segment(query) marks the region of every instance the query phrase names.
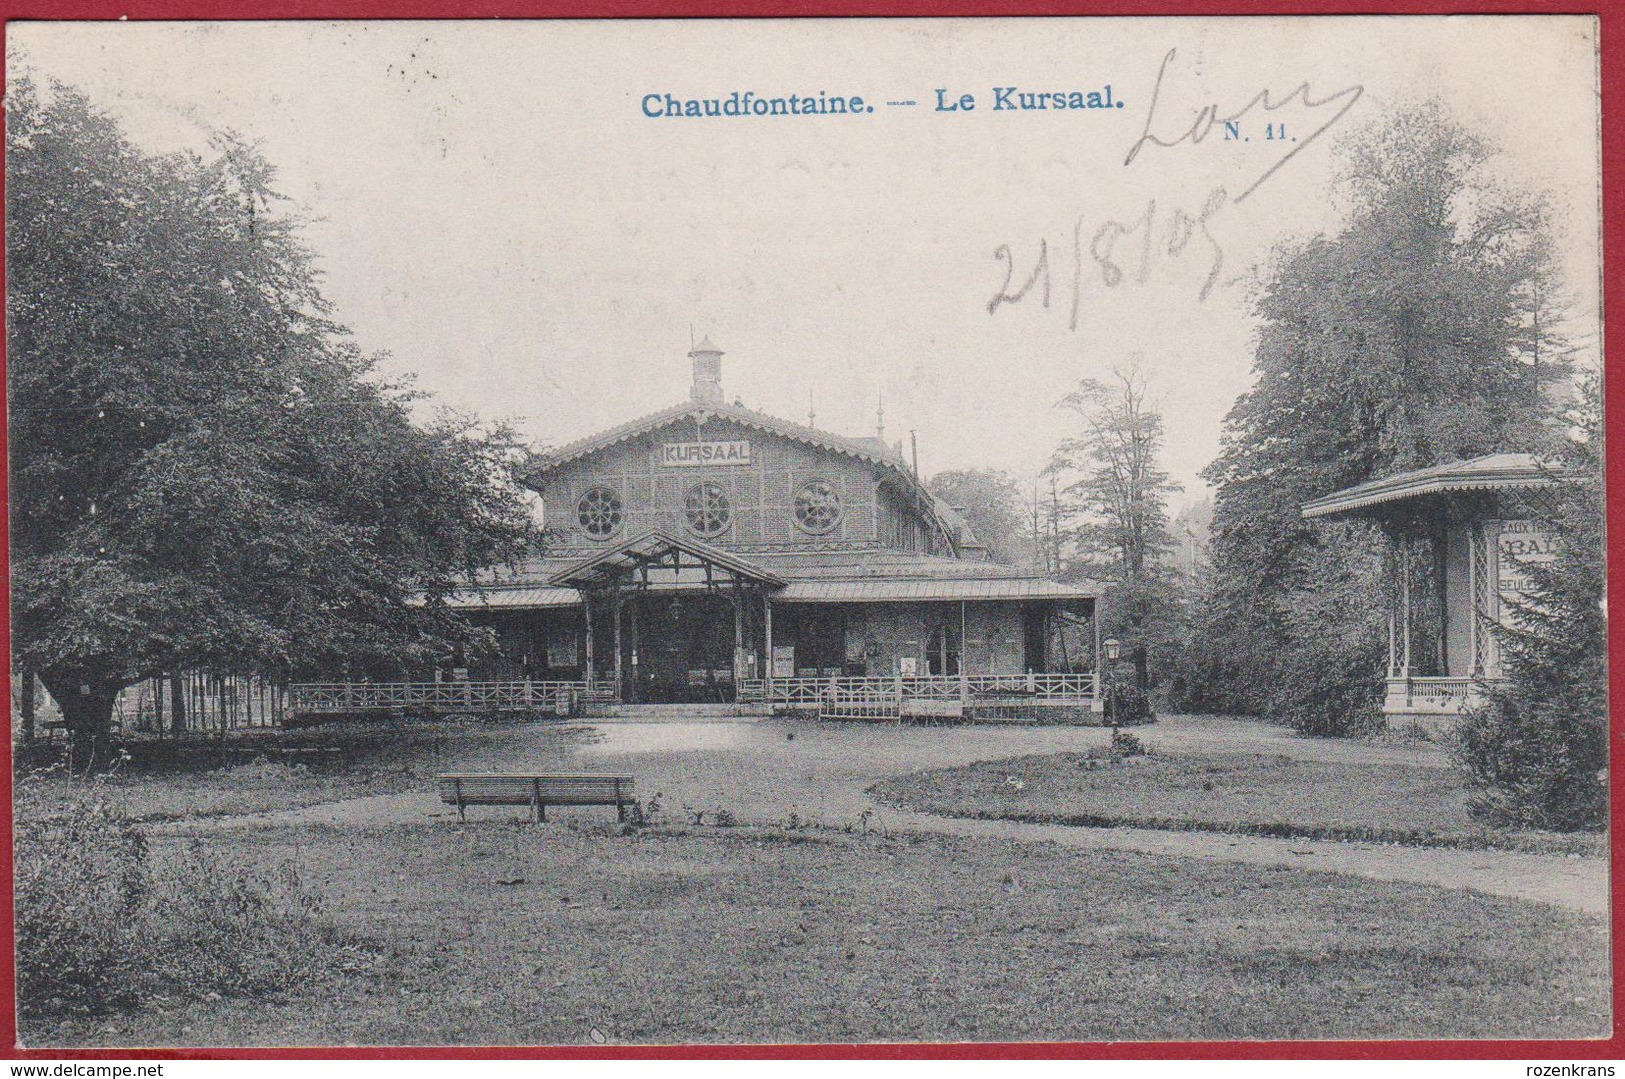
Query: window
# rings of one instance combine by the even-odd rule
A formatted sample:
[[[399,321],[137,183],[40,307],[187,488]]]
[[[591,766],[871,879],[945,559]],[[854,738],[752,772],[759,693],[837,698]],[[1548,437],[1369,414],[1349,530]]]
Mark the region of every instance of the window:
[[[578,520],[582,528],[593,538],[606,538],[618,532],[623,522],[622,502],[619,496],[607,487],[593,487],[583,495],[578,504]]]
[[[828,481],[812,480],[802,485],[797,491],[795,497],[795,519],[804,530],[814,534],[825,534],[834,529],[840,520],[841,507],[839,495]]]
[[[712,537],[720,534],[727,529],[731,515],[731,507],[727,494],[715,483],[702,483],[692,488],[687,494],[685,508],[689,527],[697,534],[704,537]]]

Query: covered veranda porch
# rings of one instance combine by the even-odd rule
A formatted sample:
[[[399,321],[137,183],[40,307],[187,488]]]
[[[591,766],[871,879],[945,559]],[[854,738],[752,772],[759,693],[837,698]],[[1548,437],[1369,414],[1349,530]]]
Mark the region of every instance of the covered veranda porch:
[[[828,715],[832,702],[861,702],[857,711],[874,710],[907,716],[911,710],[968,716],[979,707],[988,715],[1016,709],[1029,713],[1076,708],[1100,713],[1100,641],[1096,588],[1016,575],[921,578],[895,577],[798,579],[769,597],[771,619],[793,630],[769,641],[773,661],[761,677],[740,684],[741,699],[759,702],[775,710],[815,710]],[[837,627],[833,635],[838,654],[805,652],[803,627],[810,622]]]
[[[1096,586],[1055,582],[1002,567],[975,567],[934,560],[818,567],[790,556],[745,556],[689,538],[652,531],[519,582],[485,588],[462,603],[498,630],[499,652],[432,683],[297,686],[297,702],[330,714],[358,708],[396,712],[506,710],[562,711],[566,705],[725,705],[749,711],[818,710],[834,698],[888,701],[894,712],[939,707],[944,700],[967,704],[1025,706],[1029,712],[1101,711]]]

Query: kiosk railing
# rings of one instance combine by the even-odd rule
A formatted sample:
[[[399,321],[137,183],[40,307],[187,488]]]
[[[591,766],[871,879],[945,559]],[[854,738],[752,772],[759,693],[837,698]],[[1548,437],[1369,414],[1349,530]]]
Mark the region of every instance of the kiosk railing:
[[[1402,714],[1414,712],[1425,712],[1446,715],[1458,715],[1483,701],[1487,687],[1499,680],[1456,676],[1396,676],[1388,679],[1383,711],[1388,714]]]

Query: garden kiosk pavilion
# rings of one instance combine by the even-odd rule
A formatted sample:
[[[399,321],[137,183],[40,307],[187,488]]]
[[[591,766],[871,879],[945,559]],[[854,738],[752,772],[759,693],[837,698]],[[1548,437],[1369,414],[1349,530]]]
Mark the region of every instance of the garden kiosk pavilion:
[[[1428,727],[1457,716],[1482,698],[1484,687],[1505,677],[1495,626],[1507,624],[1529,589],[1527,565],[1554,558],[1553,492],[1563,480],[1561,472],[1527,453],[1500,453],[1388,476],[1320,497],[1302,506],[1303,517],[1319,520],[1373,520],[1391,540],[1395,586],[1390,597],[1387,687],[1382,710],[1391,722],[1416,721]]]

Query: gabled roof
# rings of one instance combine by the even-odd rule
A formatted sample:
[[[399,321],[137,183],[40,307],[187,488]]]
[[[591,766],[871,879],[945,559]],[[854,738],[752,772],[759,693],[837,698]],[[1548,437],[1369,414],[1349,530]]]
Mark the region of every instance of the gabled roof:
[[[590,454],[648,433],[685,418],[700,420],[719,419],[893,468],[907,473],[906,464],[899,454],[876,439],[847,437],[789,421],[737,405],[696,403],[689,400],[620,425],[595,435],[563,445],[543,455],[528,471],[533,477]]]
[[[971,548],[985,550],[986,546],[975,533],[969,522],[959,510],[940,497],[932,493],[931,498],[938,517],[943,520],[947,527],[959,537],[956,546],[962,548]]]
[[[534,486],[541,475],[566,464],[690,417],[698,422],[719,419],[879,465],[891,471],[918,499],[951,544],[951,527],[945,523],[937,500],[918,479],[899,451],[887,446],[880,438],[842,436],[735,405],[687,402],[674,405],[587,438],[568,443],[540,456],[527,467],[524,480]]]
[[[1526,453],[1499,453],[1397,474],[1368,482],[1323,496],[1302,505],[1302,514],[1306,519],[1356,513],[1376,505],[1446,493],[1536,488],[1552,486],[1565,480],[1561,469]]]
[[[669,559],[676,576],[680,576],[684,565],[681,556],[685,554],[702,565],[719,568],[734,576],[775,587],[785,584],[782,578],[736,555],[693,538],[678,538],[658,529],[649,531],[561,569],[549,578],[548,584],[555,587],[585,588],[604,583],[613,578]]]

